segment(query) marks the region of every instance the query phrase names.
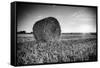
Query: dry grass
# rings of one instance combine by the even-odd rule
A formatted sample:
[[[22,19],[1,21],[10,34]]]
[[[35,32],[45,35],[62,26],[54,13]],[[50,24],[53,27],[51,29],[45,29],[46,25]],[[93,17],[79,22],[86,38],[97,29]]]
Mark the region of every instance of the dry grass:
[[[26,42],[26,39],[29,39],[29,37],[20,37],[20,38],[18,36],[17,49],[17,64],[19,65],[30,64],[34,64],[49,63],[54,63],[65,62],[69,62],[84,61],[91,61],[96,60],[96,38],[89,38],[81,39],[71,40],[73,39],[69,40],[63,39],[63,40],[52,42],[42,43],[38,43],[34,40],[33,39],[31,40],[27,40]],[[25,41],[21,41],[21,40],[24,40]],[[19,38],[20,39],[20,40],[19,42]]]

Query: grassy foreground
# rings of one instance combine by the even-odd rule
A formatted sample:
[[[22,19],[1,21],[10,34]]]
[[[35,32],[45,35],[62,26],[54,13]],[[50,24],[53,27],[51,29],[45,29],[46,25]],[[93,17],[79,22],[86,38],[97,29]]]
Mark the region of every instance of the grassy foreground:
[[[92,38],[78,39],[75,40],[71,39],[70,40],[62,39],[59,41],[52,42],[42,43],[38,43],[34,40],[30,39],[32,37],[28,38],[30,37],[18,37],[17,48],[17,65],[35,64],[50,63],[57,63],[68,62],[87,61],[95,61],[97,56],[97,51],[96,53],[97,49],[96,38]],[[27,40],[29,41],[26,41]]]

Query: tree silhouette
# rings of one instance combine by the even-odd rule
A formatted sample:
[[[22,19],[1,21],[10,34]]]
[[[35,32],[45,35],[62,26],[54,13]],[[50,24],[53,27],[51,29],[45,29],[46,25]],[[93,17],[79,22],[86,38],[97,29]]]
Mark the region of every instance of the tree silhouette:
[[[20,34],[25,34],[27,32],[25,31],[20,31],[16,33]]]

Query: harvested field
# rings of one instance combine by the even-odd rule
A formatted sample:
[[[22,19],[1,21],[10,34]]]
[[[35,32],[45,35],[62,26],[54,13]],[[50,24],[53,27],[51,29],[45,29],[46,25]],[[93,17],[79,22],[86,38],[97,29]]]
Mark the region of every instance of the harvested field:
[[[61,39],[59,41],[42,43],[37,43],[32,34],[18,34],[17,37],[17,65],[33,64],[38,64],[51,63],[55,63],[70,62],[76,62],[91,61],[96,61],[97,59],[97,46],[96,41],[97,43],[96,36],[97,35],[83,34],[85,35],[81,34],[63,34],[61,35]]]

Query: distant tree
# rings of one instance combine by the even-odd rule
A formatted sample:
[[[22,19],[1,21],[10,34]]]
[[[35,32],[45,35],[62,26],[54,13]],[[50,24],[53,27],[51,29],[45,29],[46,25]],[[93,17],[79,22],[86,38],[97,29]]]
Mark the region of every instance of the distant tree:
[[[25,31],[20,31],[16,33],[20,34],[25,34],[27,32]]]
[[[29,32],[32,33],[34,32]]]
[[[96,33],[89,33],[92,35],[96,35]]]

